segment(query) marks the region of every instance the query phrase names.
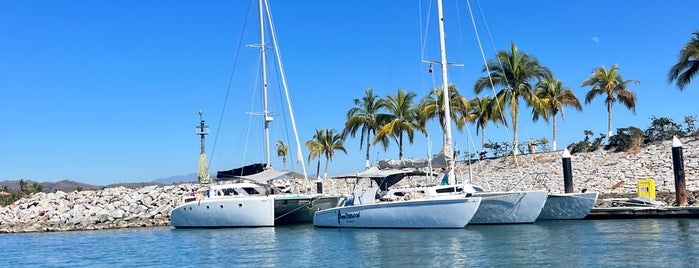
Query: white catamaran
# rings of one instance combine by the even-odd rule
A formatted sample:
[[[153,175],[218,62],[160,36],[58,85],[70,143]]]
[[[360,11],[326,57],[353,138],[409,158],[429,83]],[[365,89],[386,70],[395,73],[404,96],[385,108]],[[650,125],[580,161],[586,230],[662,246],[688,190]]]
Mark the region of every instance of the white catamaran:
[[[269,124],[273,121],[265,99],[263,103],[264,136],[266,163],[257,163],[238,168],[217,173],[217,180],[228,180],[217,184],[212,183],[205,185],[202,190],[183,198],[183,203],[171,211],[171,225],[180,228],[260,227],[272,226],[280,224],[303,222],[312,222],[315,211],[336,207],[344,202],[346,196],[340,195],[328,195],[320,193],[292,193],[275,188],[272,180],[287,176],[293,172],[273,170],[270,164]],[[259,47],[261,58],[262,86],[263,96],[267,97],[267,75],[266,64],[265,21],[269,22],[269,28],[273,47],[278,48],[267,0],[260,0],[258,5],[260,29],[260,44],[254,47]],[[287,105],[296,141],[297,154],[301,156],[301,149],[297,133],[286,82],[281,64],[281,59],[277,49],[274,49],[282,83],[286,97]],[[201,176],[208,176],[208,171],[201,171],[206,168],[204,149],[205,126],[202,119],[201,130],[198,134],[202,136],[202,155],[200,159],[200,182],[204,183],[208,181]],[[303,171],[303,179],[307,179],[303,157],[299,157]]]

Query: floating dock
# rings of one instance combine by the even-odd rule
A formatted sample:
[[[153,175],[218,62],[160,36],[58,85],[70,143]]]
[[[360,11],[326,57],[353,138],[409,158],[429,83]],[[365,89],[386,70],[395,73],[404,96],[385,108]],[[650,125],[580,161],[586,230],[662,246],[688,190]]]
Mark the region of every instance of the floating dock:
[[[673,207],[621,207],[599,208],[593,208],[589,214],[583,219],[626,219],[649,218],[699,218],[699,207],[696,206],[678,207],[671,206]]]

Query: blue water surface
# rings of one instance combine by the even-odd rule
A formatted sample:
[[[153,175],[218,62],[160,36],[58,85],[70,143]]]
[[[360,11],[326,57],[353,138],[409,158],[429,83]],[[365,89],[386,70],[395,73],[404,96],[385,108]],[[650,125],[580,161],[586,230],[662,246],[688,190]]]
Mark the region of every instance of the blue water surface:
[[[196,229],[176,229],[168,227],[51,233],[0,234],[0,246],[3,250],[2,267],[699,267],[699,219],[638,219],[626,220],[544,221],[533,224],[468,226],[463,229],[411,229],[407,230],[385,229],[347,229],[315,228],[309,224],[267,228]]]

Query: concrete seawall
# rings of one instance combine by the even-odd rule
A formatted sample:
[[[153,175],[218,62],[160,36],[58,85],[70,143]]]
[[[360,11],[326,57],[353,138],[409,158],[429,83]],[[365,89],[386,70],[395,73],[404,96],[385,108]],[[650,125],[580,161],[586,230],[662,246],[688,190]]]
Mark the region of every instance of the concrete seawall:
[[[10,205],[0,208],[0,233],[63,231],[164,226],[169,226],[169,214],[182,194],[196,190],[199,185],[189,183],[162,187],[150,186],[139,189],[130,189],[122,187],[94,191],[39,193],[24,198]],[[571,155],[575,192],[584,190],[601,192],[600,199],[616,197],[635,197],[638,179],[655,179],[657,198],[672,206],[675,200],[675,191],[671,152],[671,140],[648,146],[635,153],[617,153],[600,150],[595,152]],[[459,178],[471,181],[490,190],[517,190],[544,189],[554,192],[563,192],[563,178],[560,151],[498,158],[479,161],[469,164],[460,161],[456,167]],[[681,140],[684,144],[684,165],[689,204],[694,206],[699,195],[699,138],[686,138]],[[325,192],[349,194],[355,189],[369,186],[372,182],[367,179],[322,179],[306,181],[296,180],[290,182],[292,189],[315,191],[317,182],[321,180]],[[426,178],[420,177],[403,180],[399,186],[424,184]]]

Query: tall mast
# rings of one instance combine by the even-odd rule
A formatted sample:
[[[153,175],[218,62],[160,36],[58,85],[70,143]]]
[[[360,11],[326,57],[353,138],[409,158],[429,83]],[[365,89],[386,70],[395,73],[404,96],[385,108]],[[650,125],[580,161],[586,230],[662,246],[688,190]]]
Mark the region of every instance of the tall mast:
[[[267,84],[266,61],[265,36],[265,26],[264,19],[263,2],[264,1],[260,0],[258,4],[259,13],[260,31],[260,44],[262,75],[263,103],[264,131],[265,160],[265,170],[271,167],[270,153],[269,130],[269,124],[274,120],[269,114],[268,108],[267,91]]]
[[[441,69],[443,85],[443,98],[445,118],[445,123],[444,127],[445,135],[443,149],[449,170],[448,183],[453,184],[455,183],[454,172],[454,164],[452,144],[451,125],[450,104],[449,99],[448,80],[447,69],[446,50],[444,30],[444,18],[443,13],[442,0],[437,0],[438,20],[440,41]]]

